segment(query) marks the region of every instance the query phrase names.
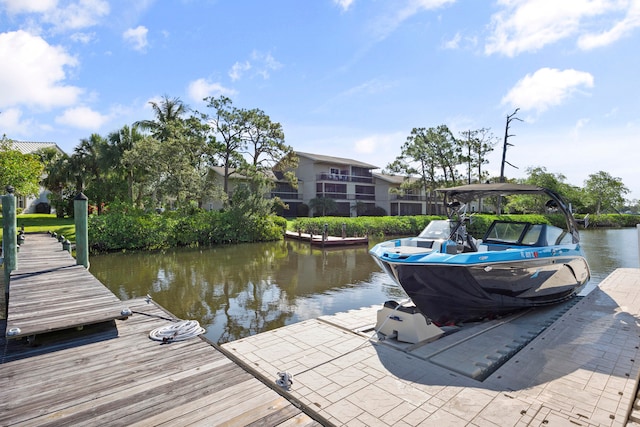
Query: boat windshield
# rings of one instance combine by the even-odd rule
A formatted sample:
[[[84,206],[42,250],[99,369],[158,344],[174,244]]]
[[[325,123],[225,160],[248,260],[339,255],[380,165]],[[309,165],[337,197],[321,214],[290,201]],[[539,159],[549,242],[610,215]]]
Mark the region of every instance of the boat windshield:
[[[448,239],[451,233],[456,226],[458,221],[442,220],[431,220],[428,224],[418,237],[432,239]]]

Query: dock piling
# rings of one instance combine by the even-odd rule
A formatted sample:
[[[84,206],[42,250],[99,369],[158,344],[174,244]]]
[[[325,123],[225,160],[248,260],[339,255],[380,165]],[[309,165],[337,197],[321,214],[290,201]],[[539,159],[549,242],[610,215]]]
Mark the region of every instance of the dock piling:
[[[17,230],[16,207],[16,200],[14,194],[14,188],[11,186],[6,186],[7,194],[2,196],[3,228],[2,251],[4,270],[5,287],[8,286],[10,273],[17,269]]]
[[[88,226],[88,198],[81,192],[74,198],[74,218],[76,230],[76,260],[77,265],[82,265],[86,268],[89,269]]]

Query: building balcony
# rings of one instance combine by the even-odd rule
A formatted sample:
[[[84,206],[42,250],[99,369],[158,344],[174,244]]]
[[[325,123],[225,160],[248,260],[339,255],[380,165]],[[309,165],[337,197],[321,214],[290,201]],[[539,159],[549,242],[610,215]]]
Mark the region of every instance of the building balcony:
[[[353,194],[334,192],[323,192],[325,193],[318,192],[315,197],[322,198],[328,198],[336,200],[371,200],[371,201],[375,200],[375,195],[369,194]]]
[[[390,201],[410,201],[423,202],[427,200],[427,197],[422,195],[406,195],[390,194]]]
[[[278,197],[283,200],[301,200],[303,199],[303,195],[296,192],[273,191],[272,191],[271,191],[270,195],[272,199],[273,198]]]
[[[316,176],[316,181],[337,181],[346,182],[369,183],[373,183],[373,177],[361,176],[349,175],[339,174],[321,173]]]

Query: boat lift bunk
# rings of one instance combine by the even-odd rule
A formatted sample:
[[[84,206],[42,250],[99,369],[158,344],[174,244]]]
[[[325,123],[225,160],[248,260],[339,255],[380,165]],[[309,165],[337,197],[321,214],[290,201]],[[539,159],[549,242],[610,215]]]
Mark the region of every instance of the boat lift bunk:
[[[377,313],[377,320],[375,328],[380,339],[394,339],[401,342],[415,344],[421,342],[427,343],[435,340],[444,335],[445,331],[433,323],[413,305],[404,305],[395,301],[391,300],[385,302],[383,306]]]

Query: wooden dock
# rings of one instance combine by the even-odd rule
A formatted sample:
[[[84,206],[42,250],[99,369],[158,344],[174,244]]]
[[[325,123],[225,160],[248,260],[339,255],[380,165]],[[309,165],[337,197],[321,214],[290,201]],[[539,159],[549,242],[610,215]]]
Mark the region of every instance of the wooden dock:
[[[32,234],[27,237],[18,254],[18,269],[11,273],[7,317],[7,336],[11,338],[20,338],[65,329],[84,326],[116,319],[125,319],[130,313],[126,304],[121,301],[81,265],[76,265],[76,261],[62,246],[56,239],[46,234]]]
[[[314,246],[331,247],[336,247],[360,245],[368,245],[368,237],[345,237],[329,236],[323,237],[323,235],[313,235],[306,233],[300,233],[288,230],[284,232],[286,238],[307,242]]]
[[[47,237],[29,235],[18,256],[18,269],[12,276],[9,303],[15,303],[16,283],[34,282],[29,304],[35,311],[38,327],[25,326],[29,311],[26,305],[14,305],[9,321],[0,321],[0,326],[8,330],[9,323],[23,327],[36,337],[12,339],[0,335],[0,381],[2,392],[0,403],[0,426],[80,426],[93,425],[116,426],[246,426],[319,426],[326,423],[319,415],[312,419],[313,410],[293,400],[287,400],[273,382],[263,383],[213,344],[200,337],[169,343],[154,341],[148,337],[151,330],[173,324],[171,315],[152,301],[144,299],[127,300],[126,305],[132,312],[126,321],[115,314],[113,319],[100,321],[88,316],[81,322],[89,322],[80,327],[75,319],[71,321],[68,328],[62,328],[60,321],[69,312],[82,313],[76,307],[93,307],[84,301],[98,291],[84,292],[82,282],[76,288],[69,284],[71,276],[80,281],[87,280],[86,276],[75,276],[76,267],[52,267],[52,259],[63,254],[46,254]],[[66,302],[49,300],[49,292],[56,296],[57,273],[64,277]],[[57,304],[65,305],[63,310],[49,311]],[[105,298],[105,306],[111,306],[111,298]],[[38,277],[43,279],[37,290]]]

